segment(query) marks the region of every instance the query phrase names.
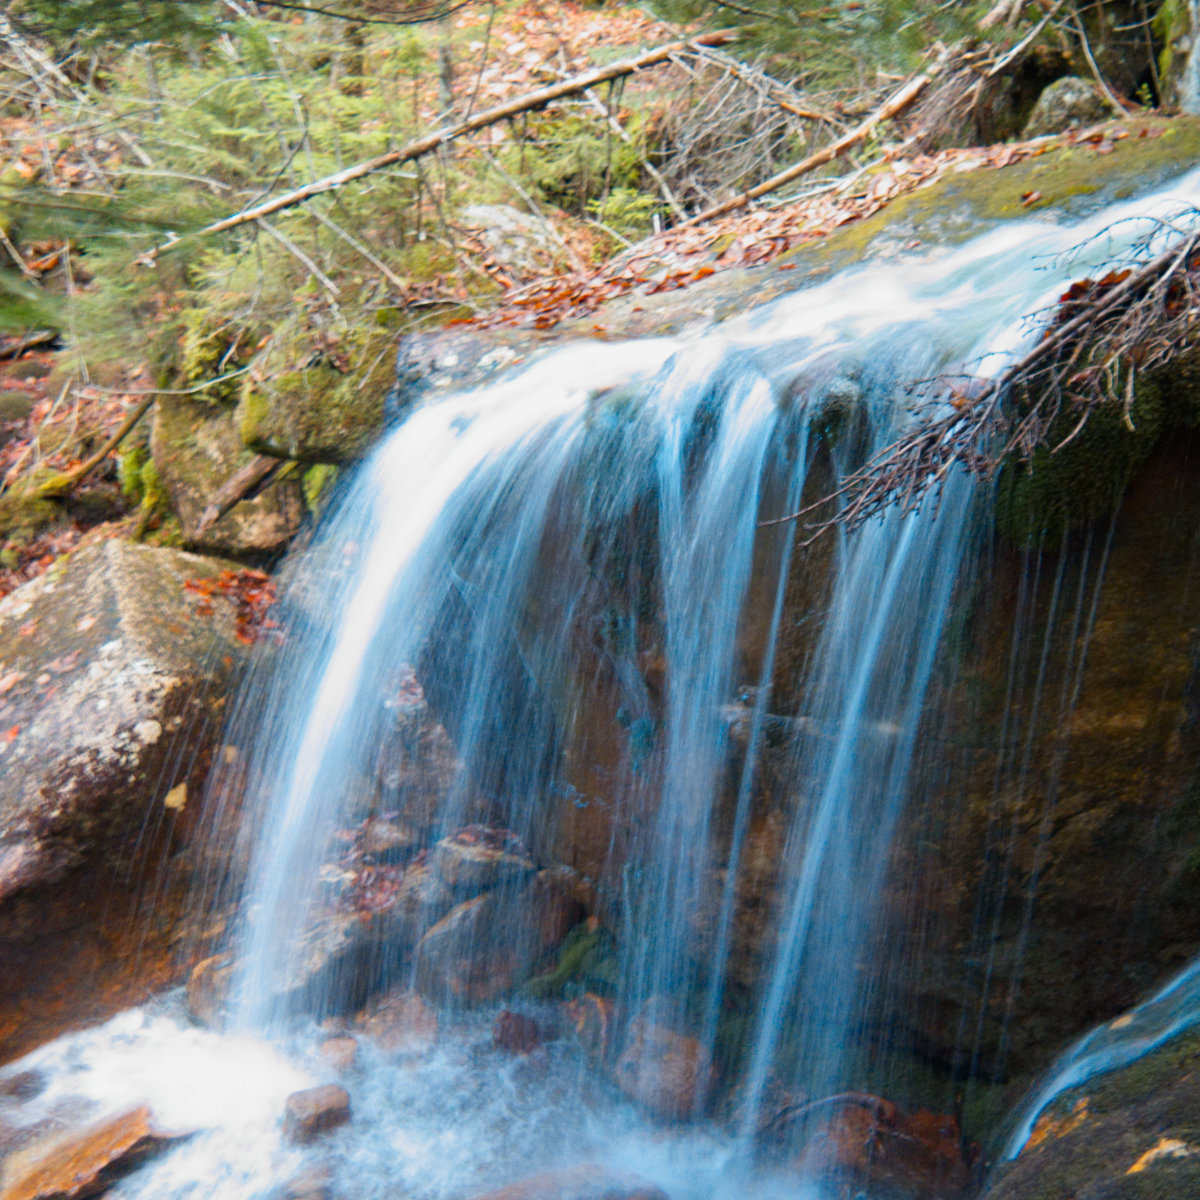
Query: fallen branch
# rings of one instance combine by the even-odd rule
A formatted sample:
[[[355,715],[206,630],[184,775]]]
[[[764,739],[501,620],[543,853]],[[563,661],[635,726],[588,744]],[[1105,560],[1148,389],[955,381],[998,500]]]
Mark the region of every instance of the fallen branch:
[[[239,470],[218,489],[204,510],[192,536],[198,538],[214,526],[216,522],[243,500],[251,499],[258,494],[285,469],[295,465],[284,460],[265,455],[256,455],[252,460]]]
[[[900,88],[860,124],[837,140],[738,196],[714,206],[693,217],[688,223],[692,225],[713,219],[742,207],[811,171],[836,159],[866,139],[879,124],[900,114],[915,101],[931,80],[936,72],[917,76]]]
[[[131,410],[114,435],[107,440],[98,451],[78,466],[69,471],[60,473],[44,481],[33,490],[36,498],[45,499],[62,496],[80,482],[107,458],[110,453],[124,440],[154,403],[157,392],[145,396],[140,403]]]
[[[523,95],[450,126],[444,127],[404,146],[329,175],[203,227],[194,236],[216,234],[253,222],[392,166],[419,158],[456,139],[523,113],[536,110],[564,97],[581,93],[602,83],[627,76],[640,70],[669,60],[676,55],[699,46],[727,44],[736,38],[734,31],[719,31],[682,42],[670,44]],[[149,251],[137,261],[152,266],[156,256],[182,240],[177,237]]]
[[[34,348],[54,343],[61,336],[57,330],[48,330],[35,331],[6,344],[0,346],[0,359],[6,360],[18,358],[27,351]]]
[[[814,523],[814,537],[835,524],[852,530],[894,506],[902,516],[915,509],[931,491],[936,492],[957,464],[987,479],[1009,461],[1026,462],[1045,445],[1067,397],[1075,404],[1078,418],[1070,433],[1051,449],[1055,453],[1075,438],[1100,405],[1124,402],[1124,421],[1131,430],[1132,370],[1148,371],[1171,360],[1192,334],[1191,313],[1195,310],[1200,233],[1192,233],[1136,270],[1088,283],[1093,294],[1083,299],[1063,298],[1074,308],[1063,311],[1034,347],[993,379],[957,385],[935,381],[929,414],[850,475],[837,490],[796,512],[761,523],[770,526],[800,519],[833,502],[844,501],[833,517]],[[1127,384],[1122,402],[1108,394],[1119,360],[1129,359]],[[1033,401],[1019,413],[1006,412],[1006,401],[1018,387]],[[1090,349],[1093,365],[1077,370],[1083,350]],[[1076,315],[1061,319],[1077,307]]]

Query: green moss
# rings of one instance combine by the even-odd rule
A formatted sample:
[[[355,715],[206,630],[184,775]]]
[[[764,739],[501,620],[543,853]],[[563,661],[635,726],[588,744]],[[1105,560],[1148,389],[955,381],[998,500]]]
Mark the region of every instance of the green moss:
[[[178,366],[178,373],[183,383],[190,385],[205,383],[231,373],[244,365],[248,347],[253,341],[253,334],[243,326],[224,321],[215,313],[205,308],[190,308],[181,314],[182,333]],[[212,403],[230,403],[236,400],[237,380],[228,380],[197,392],[198,396]]]
[[[328,500],[332,487],[339,475],[338,468],[329,464],[319,463],[308,468],[302,479],[302,492],[305,504],[310,513],[318,515]]]
[[[582,994],[586,992],[611,994],[619,980],[615,944],[610,932],[592,921],[586,921],[575,927],[564,940],[560,948],[558,961],[552,969],[530,979],[525,986],[525,992],[532,998],[545,999]]]
[[[311,349],[312,335],[307,330],[281,329],[255,362],[255,369],[244,378],[240,394],[239,427],[241,439],[252,450],[305,462],[339,464],[354,460],[367,450],[382,427],[384,398],[394,376],[394,336],[388,329],[369,327],[347,332],[338,343],[336,355],[319,355]],[[311,364],[296,368],[296,361]]]
[[[140,504],[143,496],[143,488],[141,472],[148,459],[148,449],[144,446],[138,445],[132,447],[118,457],[118,480],[123,496],[133,504]]]
[[[1054,448],[1069,438],[1079,422],[1079,413],[1072,409],[1062,412],[1051,426],[1046,446],[1038,450],[1027,464],[1011,463],[1002,470],[997,486],[996,517],[998,530],[1019,544],[1037,543],[1040,539],[1056,540],[1069,530],[1112,511],[1135,472],[1147,460],[1164,428],[1166,414],[1159,389],[1145,378],[1137,382],[1127,425],[1122,401],[1112,398],[1094,411],[1081,431],[1060,450]]]

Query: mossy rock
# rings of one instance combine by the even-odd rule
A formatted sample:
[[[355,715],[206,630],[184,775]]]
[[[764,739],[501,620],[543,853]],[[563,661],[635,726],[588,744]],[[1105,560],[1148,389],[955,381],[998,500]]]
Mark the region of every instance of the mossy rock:
[[[163,491],[180,522],[184,543],[189,548],[238,556],[268,554],[283,550],[300,525],[304,512],[300,483],[293,478],[277,479],[254,499],[243,501],[201,534],[201,517],[216,493],[252,456],[239,439],[236,411],[191,397],[163,396],[156,403],[151,440],[152,461],[138,469],[137,486],[144,502],[159,504]]]
[[[1068,407],[1054,420],[1045,443],[1027,463],[1009,463],[1002,471],[997,485],[996,518],[998,530],[1020,545],[1034,544],[1043,539],[1056,540],[1069,530],[1112,512],[1136,471],[1147,461],[1166,425],[1168,418],[1159,387],[1146,378],[1135,382],[1133,401],[1127,415],[1122,399],[1110,398],[1094,410],[1077,436],[1071,436],[1083,414]]]
[[[1200,1194],[1200,1033],[1192,1029],[1146,1057],[1059,1096],[1041,1116],[1033,1136],[1016,1159],[999,1170],[984,1193],[984,1200],[1063,1200],[1074,1196],[1094,1200],[1175,1200]]]
[[[309,463],[345,464],[364,456],[383,428],[385,398],[395,379],[395,337],[389,330],[374,328],[348,334],[333,353],[324,353],[309,345],[311,336],[281,331],[255,361],[241,388],[238,416],[241,438],[247,447],[259,452]]]

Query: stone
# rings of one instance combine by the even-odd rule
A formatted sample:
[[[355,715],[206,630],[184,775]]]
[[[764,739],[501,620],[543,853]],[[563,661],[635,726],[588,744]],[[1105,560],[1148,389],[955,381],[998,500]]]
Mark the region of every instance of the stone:
[[[539,872],[523,890],[505,893],[489,891],[458,904],[424,933],[416,949],[415,969],[418,988],[436,1002],[472,1005],[490,1002],[512,990],[566,935],[583,913],[576,900],[562,890],[558,875],[549,871]]]
[[[1200,1141],[1195,1117],[1200,1108],[1200,1035],[1193,1027],[1141,1059],[1070,1089],[1054,1099],[1040,1115],[1027,1142],[1013,1160],[998,1164],[991,1173],[980,1200],[1058,1200],[1066,1196],[1093,1200],[1152,1200],[1200,1195]]]
[[[329,1200],[332,1174],[328,1166],[319,1164],[302,1171],[287,1182],[275,1195],[273,1200]]]
[[[516,281],[544,274],[555,269],[557,248],[546,222],[533,215],[502,204],[476,204],[464,208],[461,215],[463,223],[490,255],[494,262]]]
[[[110,1117],[28,1145],[10,1155],[3,1163],[3,1175],[0,1181],[0,1200],[66,1200],[97,1195],[147,1157],[163,1149],[181,1134],[164,1132],[154,1127],[149,1109],[144,1106]]]
[[[536,865],[505,832],[474,825],[439,841],[433,851],[433,865],[444,882],[456,891],[474,893],[509,883],[533,872]]]
[[[185,997],[189,1016],[199,1024],[213,1028],[221,1028],[233,974],[233,964],[228,955],[215,955],[202,960],[195,965],[189,974],[185,989]]]
[[[411,826],[397,818],[385,817],[371,817],[365,823],[362,830],[362,849],[365,854],[382,861],[391,862],[410,857],[419,844],[419,837]]]
[[[573,1167],[549,1171],[489,1192],[479,1194],[472,1200],[668,1200],[667,1194],[653,1184],[631,1173],[614,1170],[594,1164],[585,1164]]]
[[[396,988],[375,1000],[355,1018],[355,1028],[386,1052],[394,1054],[411,1055],[422,1053],[435,1043],[439,1024],[437,1015],[420,994],[407,988]]]
[[[395,335],[391,330],[368,325],[343,335],[336,346],[327,345],[327,331],[306,328],[299,324],[278,326],[267,346],[256,356],[252,369],[243,379],[237,409],[237,428],[244,445],[257,452],[308,463],[348,464],[364,456],[384,429],[385,396],[393,382],[392,357]]]
[[[321,1135],[350,1121],[350,1096],[341,1085],[326,1084],[296,1092],[286,1098],[283,1135],[286,1141],[296,1145],[309,1145]]]
[[[164,802],[182,782],[191,796],[201,794],[230,685],[247,652],[237,637],[234,605],[215,596],[204,614],[186,587],[190,580],[212,578],[229,565],[180,552],[107,541],[90,546],[0,601],[0,827],[0,903],[21,892],[56,883],[84,861],[102,859],[115,869],[134,867],[155,836],[173,829],[176,836],[190,828],[196,813],[171,809]],[[181,738],[187,738],[187,754],[180,753]]]
[[[0,1096],[24,1102],[34,1098],[43,1092],[46,1086],[46,1079],[40,1072],[30,1069],[8,1074],[0,1074]]]
[[[461,766],[454,743],[433,712],[412,667],[405,663],[395,674],[385,704],[387,717],[375,767],[375,778],[380,808],[395,826],[418,837],[425,836],[442,818],[443,803],[459,777]]]
[[[1110,114],[1105,100],[1093,85],[1075,76],[1065,76],[1048,85],[1039,96],[1022,133],[1024,140],[1064,132],[1069,129],[1096,124]]]
[[[674,1031],[656,1023],[639,1018],[631,1022],[624,1049],[612,1069],[612,1076],[622,1093],[657,1116],[666,1119],[681,1119],[697,1115],[705,1104],[715,1080],[715,1074],[710,1053],[697,1039]]]
[[[322,1043],[318,1051],[322,1061],[340,1075],[348,1074],[356,1067],[358,1055],[358,1044],[355,1038],[348,1036],[337,1036],[329,1039]]]
[[[818,1173],[852,1183],[869,1195],[916,1195],[934,1200],[959,1200],[977,1187],[978,1146],[966,1143],[955,1117],[922,1110],[909,1114],[890,1102],[863,1094],[849,1093],[827,1121],[805,1135],[807,1144],[794,1164],[801,1174]]]
[[[492,1042],[496,1048],[510,1054],[527,1055],[541,1047],[541,1032],[537,1021],[527,1015],[505,1009],[501,1011],[493,1021]]]
[[[235,412],[222,405],[189,397],[160,397],[156,403],[150,443],[154,466],[178,518],[187,547],[213,553],[237,555],[278,553],[284,549],[299,529],[305,511],[300,485],[294,478],[278,479],[268,484],[257,497],[241,501],[204,532],[200,532],[200,521],[214,494],[253,457],[242,443]]]

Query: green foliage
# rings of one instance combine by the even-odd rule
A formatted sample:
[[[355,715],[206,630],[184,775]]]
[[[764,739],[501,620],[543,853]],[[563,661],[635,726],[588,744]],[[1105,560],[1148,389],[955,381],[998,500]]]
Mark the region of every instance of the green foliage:
[[[19,0],[11,14],[23,25],[53,40],[68,39],[87,45],[137,44],[212,32],[217,23],[220,6],[207,0]]]

